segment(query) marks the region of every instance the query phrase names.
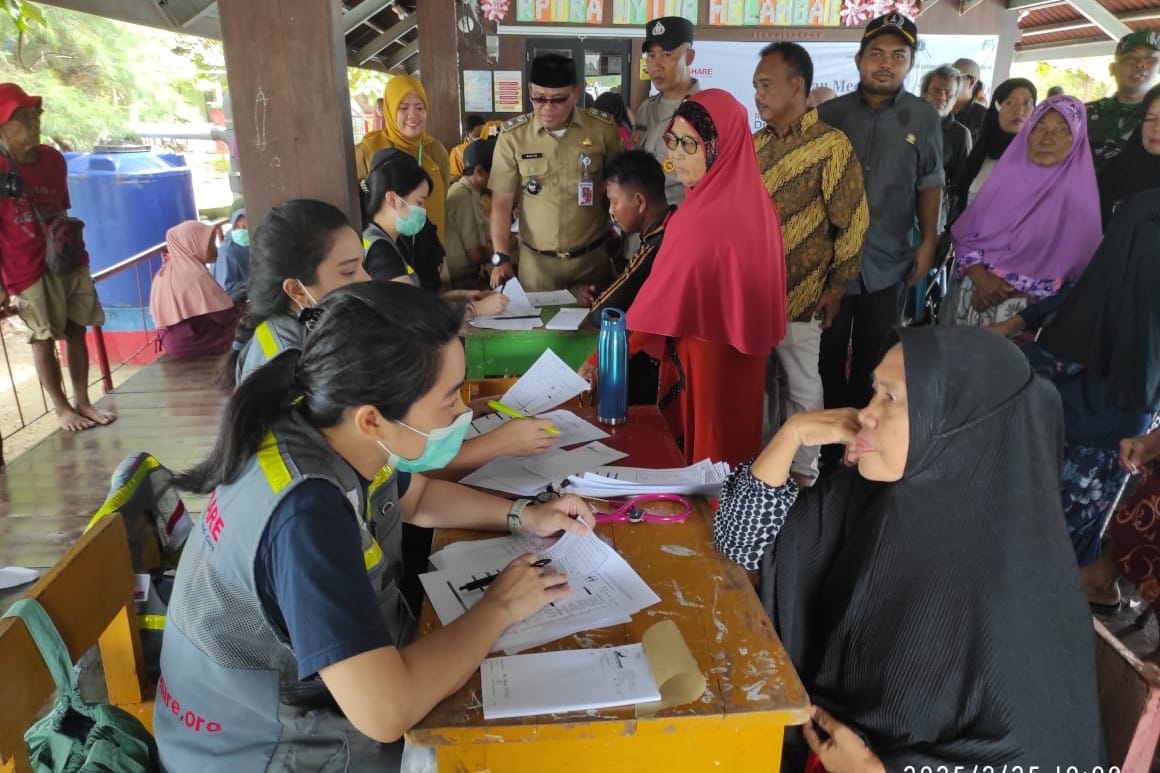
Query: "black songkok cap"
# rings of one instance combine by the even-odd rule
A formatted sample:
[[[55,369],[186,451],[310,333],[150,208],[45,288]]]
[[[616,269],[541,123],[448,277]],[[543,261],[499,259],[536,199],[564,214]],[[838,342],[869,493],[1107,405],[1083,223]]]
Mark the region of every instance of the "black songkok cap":
[[[572,59],[556,54],[545,54],[536,57],[531,64],[529,75],[529,83],[545,88],[560,88],[573,87],[578,84],[575,64]]]

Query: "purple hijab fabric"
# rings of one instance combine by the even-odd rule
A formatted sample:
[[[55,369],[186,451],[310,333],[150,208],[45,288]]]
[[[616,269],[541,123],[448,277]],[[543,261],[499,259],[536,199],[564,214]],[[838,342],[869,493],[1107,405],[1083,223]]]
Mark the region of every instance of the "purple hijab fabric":
[[[1010,273],[1041,280],[1076,279],[1084,271],[1102,237],[1098,191],[1086,125],[1086,113],[1083,103],[1071,96],[1058,96],[1042,101],[999,160],[974,200],[951,229],[957,256],[977,253],[994,274]],[[1048,110],[1056,110],[1067,122],[1071,131],[1071,148],[1062,162],[1052,167],[1037,167],[1028,157],[1028,136]]]

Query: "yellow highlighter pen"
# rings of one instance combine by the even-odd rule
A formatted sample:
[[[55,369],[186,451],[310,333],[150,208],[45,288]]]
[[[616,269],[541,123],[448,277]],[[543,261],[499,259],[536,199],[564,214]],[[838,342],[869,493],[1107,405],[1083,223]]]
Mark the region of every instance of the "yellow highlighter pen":
[[[510,408],[495,400],[491,400],[486,404],[493,410],[514,419],[524,419],[528,418],[525,414]],[[560,434],[559,430],[554,426],[550,426],[544,429],[547,433],[556,435]]]

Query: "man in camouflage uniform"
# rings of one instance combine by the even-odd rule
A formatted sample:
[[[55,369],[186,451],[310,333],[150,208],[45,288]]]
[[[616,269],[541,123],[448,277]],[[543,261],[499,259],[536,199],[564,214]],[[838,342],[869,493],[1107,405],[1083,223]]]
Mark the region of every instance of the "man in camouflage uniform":
[[[492,257],[492,287],[518,273],[521,284],[531,292],[606,286],[613,272],[605,245],[609,224],[602,177],[603,164],[623,149],[614,120],[601,110],[576,108],[580,93],[575,65],[572,59],[553,54],[536,57],[530,69],[528,89],[534,112],[508,121],[498,139],[489,182],[493,194],[489,228],[496,253]],[[513,267],[512,212],[519,199],[519,267]]]
[[[1124,36],[1117,45],[1114,60],[1109,68],[1118,88],[1114,96],[1087,103],[1088,133],[1097,172],[1122,151],[1125,143],[1140,121],[1139,108],[1144,95],[1155,78],[1160,67],[1160,31],[1137,31]]]

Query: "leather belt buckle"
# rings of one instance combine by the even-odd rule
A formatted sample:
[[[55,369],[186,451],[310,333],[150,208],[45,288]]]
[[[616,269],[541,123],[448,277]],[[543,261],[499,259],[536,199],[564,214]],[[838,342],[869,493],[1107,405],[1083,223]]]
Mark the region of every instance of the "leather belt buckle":
[[[556,251],[556,256],[558,259],[563,261],[571,259],[572,255],[572,252],[567,250]]]

